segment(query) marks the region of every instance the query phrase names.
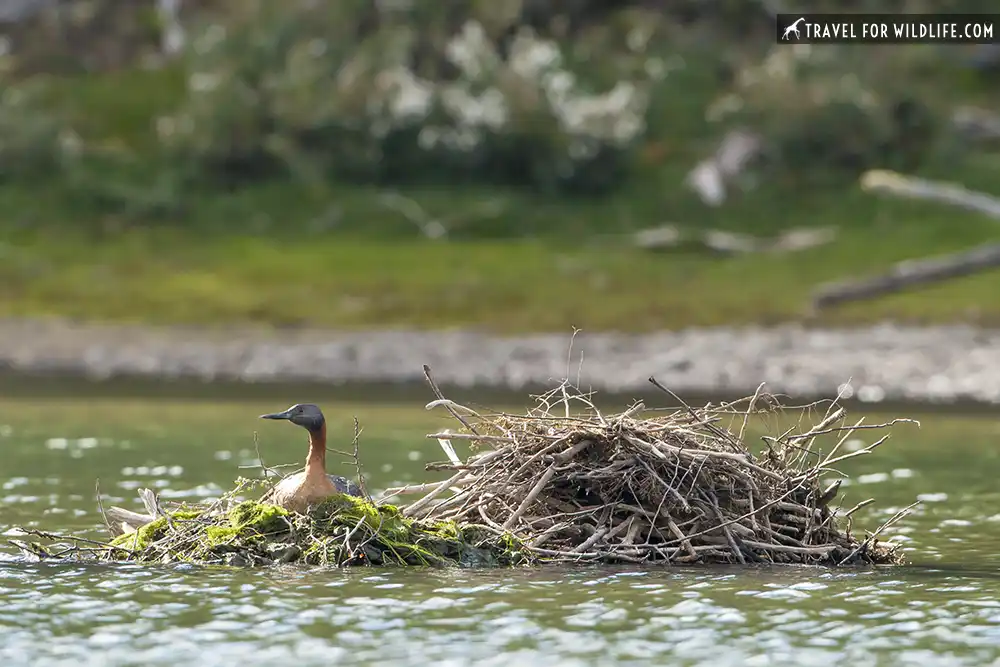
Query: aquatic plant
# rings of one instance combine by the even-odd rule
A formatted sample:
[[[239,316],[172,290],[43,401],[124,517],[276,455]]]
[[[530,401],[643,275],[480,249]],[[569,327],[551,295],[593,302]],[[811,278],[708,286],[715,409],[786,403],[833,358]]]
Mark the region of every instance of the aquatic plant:
[[[897,564],[903,561],[896,545],[878,540],[883,531],[906,514],[907,507],[861,540],[852,533],[852,515],[871,500],[846,510],[834,506],[841,481],[825,484],[841,462],[869,453],[888,440],[888,433],[867,446],[846,448],[844,444],[862,429],[884,429],[908,419],[873,425],[846,422],[846,411],[836,400],[800,407],[799,425],[812,413],[823,413],[815,425],[762,436],[756,452],[750,445],[755,420],[773,421],[793,410],[762,390],[740,401],[696,408],[685,404],[671,411],[651,411],[638,402],[619,414],[603,414],[588,395],[565,383],[538,397],[536,405],[524,414],[482,414],[445,398],[424,369],[439,399],[426,407],[445,407],[460,422],[460,431],[433,433],[449,460],[427,468],[455,472],[443,481],[385,490],[379,501],[337,494],[303,515],[244,497],[266,481],[240,479],[234,489],[208,505],[179,504],[164,510],[152,492],[145,492],[148,517],[141,526],[107,526],[117,536],[105,543],[24,531],[59,542],[55,547],[17,541],[22,550],[42,558],[72,555],[100,560],[254,566],[296,562],[314,565],[420,565],[499,566],[561,561],[634,564],[781,563],[828,566]],[[472,454],[463,462],[451,442],[462,439],[471,444]],[[423,494],[415,501],[398,507],[385,501],[414,493]]]

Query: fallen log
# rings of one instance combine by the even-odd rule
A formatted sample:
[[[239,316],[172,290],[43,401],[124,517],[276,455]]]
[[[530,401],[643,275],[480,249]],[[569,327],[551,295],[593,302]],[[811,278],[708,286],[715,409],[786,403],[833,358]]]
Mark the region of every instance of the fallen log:
[[[861,188],[866,191],[883,193],[910,198],[935,201],[956,206],[981,213],[1000,221],[1000,198],[968,189],[958,184],[934,181],[905,175],[887,170],[871,170],[862,175],[860,180]]]
[[[899,262],[886,273],[875,277],[858,280],[850,280],[822,285],[816,292],[813,299],[813,307],[817,310],[848,302],[875,298],[918,286],[970,275],[983,271],[1000,267],[1000,243],[990,243],[962,252],[931,258]]]
[[[837,229],[832,227],[791,229],[774,238],[766,238],[720,230],[684,230],[674,226],[669,225],[637,231],[632,236],[633,245],[644,250],[657,251],[693,246],[728,255],[759,253],[769,253],[776,254],[802,251],[832,242],[836,237]]]
[[[961,252],[929,258],[905,260],[894,265],[884,274],[867,278],[846,280],[823,284],[813,293],[812,308],[816,311],[847,302],[871,299],[920,286],[966,276],[1000,267],[1000,243],[991,242]],[[861,177],[861,189],[872,192],[881,192],[903,197],[935,201],[953,205],[983,214],[1000,221],[1000,199],[984,193],[973,191],[956,184],[936,182],[883,170],[871,170]]]

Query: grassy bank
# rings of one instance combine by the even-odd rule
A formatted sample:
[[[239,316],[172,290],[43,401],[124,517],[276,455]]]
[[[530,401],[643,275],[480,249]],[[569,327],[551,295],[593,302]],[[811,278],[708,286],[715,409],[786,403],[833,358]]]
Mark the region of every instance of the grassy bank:
[[[870,166],[893,167],[991,192],[1000,177],[1000,161],[988,146],[971,148],[942,129],[955,104],[997,105],[995,90],[950,60],[902,50],[869,73],[867,52],[844,52],[844,71],[860,71],[888,110],[917,92],[939,131],[874,156],[887,116],[861,120],[842,109],[784,107],[790,89],[740,90],[782,157],[755,174],[757,183],[719,207],[708,207],[683,185],[686,173],[714,149],[730,122],[709,122],[707,112],[732,86],[719,81],[716,49],[699,43],[653,39],[650,43],[674,45],[657,56],[684,54],[688,63],[655,87],[643,137],[611,163],[598,161],[594,174],[627,167],[627,179],[599,195],[582,181],[574,191],[498,185],[491,172],[459,182],[427,161],[405,162],[406,151],[389,143],[379,149],[404,173],[348,178],[337,170],[350,162],[351,146],[335,138],[291,152],[284,168],[238,179],[200,152],[209,143],[225,153],[245,140],[250,154],[274,152],[274,137],[225,105],[210,105],[189,89],[198,60],[188,66],[42,78],[40,107],[11,107],[8,134],[16,139],[38,124],[40,141],[23,149],[38,162],[8,158],[0,177],[0,316],[55,316],[159,324],[258,324],[333,327],[480,327],[502,332],[594,330],[642,331],[693,326],[761,324],[804,320],[813,288],[827,281],[878,272],[894,261],[956,251],[999,236],[997,222],[946,207],[886,199],[864,193],[856,185],[856,172]],[[1000,302],[995,297],[1000,276],[995,272],[831,311],[812,322],[837,325],[883,321],[1000,323]],[[629,233],[664,223],[690,230],[717,229],[767,237],[794,227],[834,226],[839,238],[829,245],[796,254],[722,257],[693,246],[655,254],[630,247]],[[204,132],[178,153],[167,149],[156,129],[176,108],[216,109],[201,120]],[[447,240],[425,240],[411,218],[380,199],[395,184],[425,212],[448,228]],[[69,128],[84,150],[70,160],[61,147],[49,156],[53,128]],[[537,143],[516,133],[513,154]],[[265,71],[284,72],[279,48]],[[259,105],[246,102],[240,113],[257,114]],[[905,160],[912,142],[920,159]],[[316,106],[306,94],[303,109]],[[612,78],[595,87],[609,90]]]
[[[876,272],[890,262],[964,248],[997,235],[996,222],[923,205],[871,200],[864,225],[850,223],[850,209],[826,207],[820,201],[809,219],[818,224],[834,222],[847,210],[839,237],[830,245],[780,257],[768,255],[724,257],[693,249],[654,253],[633,249],[620,237],[584,233],[543,235],[521,240],[478,239],[431,241],[418,238],[412,231],[386,239],[349,231],[331,231],[304,223],[273,230],[217,233],[180,226],[124,228],[98,234],[88,227],[6,226],[0,252],[0,316],[67,316],[80,319],[150,323],[307,325],[325,327],[428,327],[475,326],[501,332],[565,331],[574,326],[590,330],[640,331],[708,325],[770,324],[804,319],[811,291],[824,281]],[[996,298],[996,271],[908,293],[835,309],[812,322],[827,324],[854,324],[888,320],[922,323],[963,321],[1000,325],[1000,303]],[[565,210],[551,228],[572,227],[574,212]]]

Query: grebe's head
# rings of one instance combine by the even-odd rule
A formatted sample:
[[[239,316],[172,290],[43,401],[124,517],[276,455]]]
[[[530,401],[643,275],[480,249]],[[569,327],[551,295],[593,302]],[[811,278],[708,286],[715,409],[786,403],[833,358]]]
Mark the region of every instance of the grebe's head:
[[[319,430],[325,423],[325,418],[319,407],[313,404],[296,404],[282,412],[261,415],[259,418],[275,420],[287,420],[306,429],[311,432]]]

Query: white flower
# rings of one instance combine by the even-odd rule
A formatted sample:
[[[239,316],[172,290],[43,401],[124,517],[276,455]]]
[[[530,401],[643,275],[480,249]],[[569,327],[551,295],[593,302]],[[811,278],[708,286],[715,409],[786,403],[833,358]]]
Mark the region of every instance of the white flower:
[[[380,72],[375,79],[375,91],[367,106],[370,114],[377,115],[387,112],[391,120],[398,123],[405,123],[425,118],[430,111],[434,96],[434,89],[432,84],[416,77],[411,71],[403,67],[395,67]]]
[[[327,52],[328,46],[327,41],[320,39],[313,39],[308,42],[308,54],[314,58],[320,58]]]
[[[215,73],[203,72],[195,72],[188,78],[188,87],[191,92],[210,92],[218,87],[220,80],[219,75]]]
[[[441,137],[441,143],[451,150],[455,150],[463,152],[469,152],[478,146],[481,140],[481,135],[476,129],[469,127],[457,127],[444,132]]]
[[[640,52],[647,46],[649,41],[652,36],[652,31],[648,29],[643,29],[637,27],[629,31],[626,40],[628,48],[634,52]]]
[[[227,37],[227,31],[224,25],[216,23],[211,25],[198,36],[193,45],[195,52],[201,55],[206,54],[220,44]]]
[[[658,81],[663,80],[667,74],[667,67],[663,60],[657,57],[653,57],[646,60],[644,64],[644,71],[649,78]]]
[[[157,118],[155,124],[157,134],[161,139],[165,139],[175,134],[177,124],[174,118],[167,116],[162,116]]]
[[[537,80],[545,73],[560,66],[562,62],[562,54],[555,42],[537,39],[529,30],[518,32],[511,44],[508,60],[508,64],[512,71],[524,78],[531,80]]]
[[[575,85],[576,81],[575,75],[571,72],[563,70],[550,72],[544,76],[543,83],[546,93],[550,100],[564,100],[572,91]]]
[[[506,101],[502,93],[496,88],[489,88],[478,97],[472,94],[462,84],[453,84],[443,88],[440,94],[441,105],[451,118],[461,125],[471,127],[484,127],[495,131],[501,129],[507,122],[508,110]]]
[[[424,150],[431,150],[437,146],[441,141],[442,137],[442,132],[440,128],[432,126],[425,126],[420,131],[417,139],[419,147]]]
[[[74,157],[81,153],[83,146],[83,142],[80,136],[72,130],[67,129],[60,132],[58,138],[58,143],[60,148],[63,153],[69,156]]]
[[[634,139],[646,129],[644,117],[648,101],[638,88],[631,82],[619,82],[609,91],[602,95],[581,95],[552,100],[553,108],[563,130],[570,134],[587,136],[620,144],[626,144]]]
[[[488,38],[482,25],[476,21],[468,21],[463,26],[460,32],[451,39],[446,46],[446,55],[449,61],[461,70],[465,77],[472,80],[479,80],[486,73],[496,68],[499,62],[499,58]]]
[[[479,99],[482,109],[482,114],[483,124],[493,130],[499,130],[506,125],[508,119],[509,113],[505,97],[498,89],[492,87],[485,90]]]

